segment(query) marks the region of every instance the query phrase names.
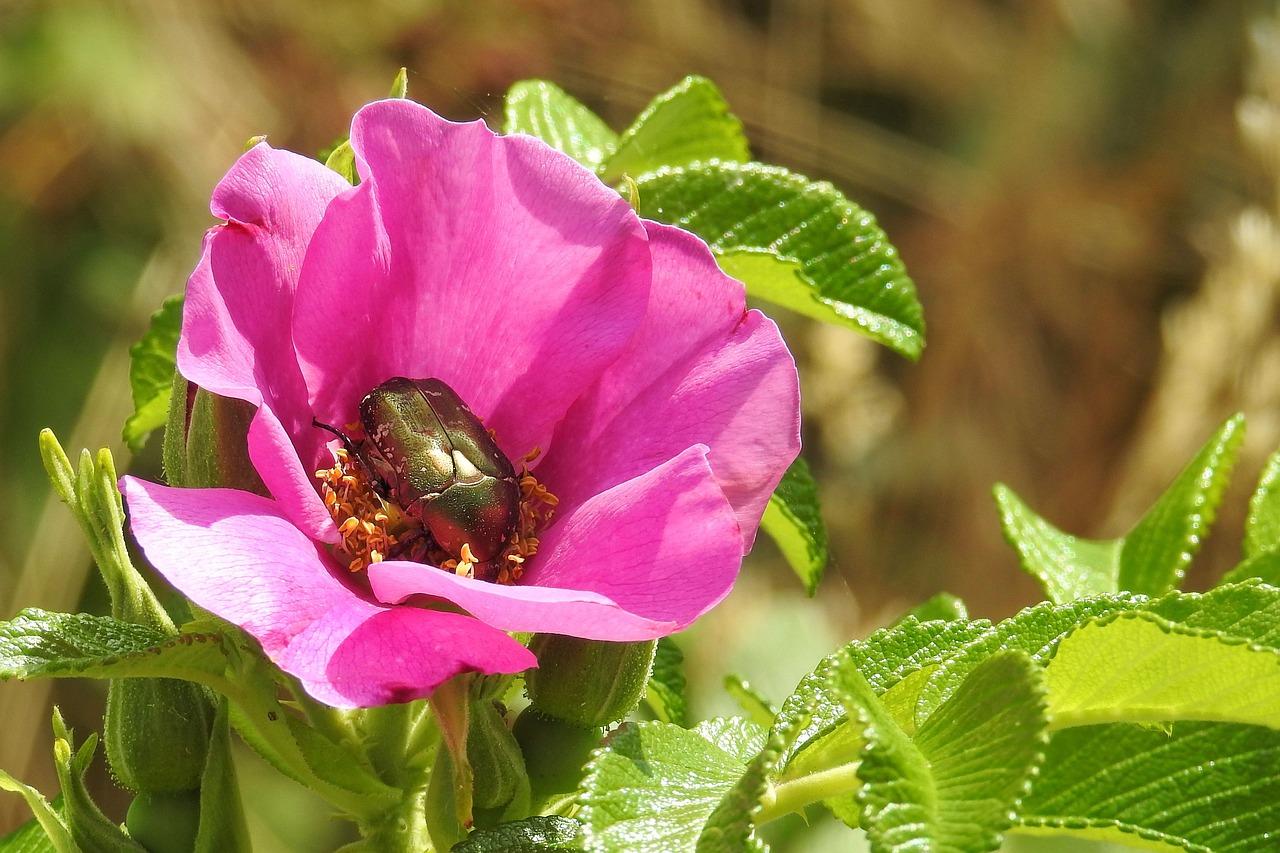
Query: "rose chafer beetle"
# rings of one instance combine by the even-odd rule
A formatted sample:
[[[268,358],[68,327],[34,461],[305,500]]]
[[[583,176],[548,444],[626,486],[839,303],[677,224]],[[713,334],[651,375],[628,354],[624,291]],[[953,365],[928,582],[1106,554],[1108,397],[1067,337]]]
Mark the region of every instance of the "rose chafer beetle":
[[[394,377],[377,386],[359,402],[359,419],[366,437],[356,442],[333,427],[314,421],[315,425],[339,436],[350,453],[366,468],[375,486],[410,517],[421,522],[439,547],[453,557],[463,561],[465,544],[477,563],[474,576],[486,578],[495,574],[492,563],[506,548],[519,518],[520,487],[514,467],[473,412],[447,384],[437,378],[417,379]]]

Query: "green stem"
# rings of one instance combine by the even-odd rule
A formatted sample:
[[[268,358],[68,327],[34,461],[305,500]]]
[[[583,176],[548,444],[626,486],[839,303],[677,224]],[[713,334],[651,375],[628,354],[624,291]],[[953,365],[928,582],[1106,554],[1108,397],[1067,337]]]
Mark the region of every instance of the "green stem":
[[[771,787],[765,792],[755,819],[756,825],[761,825],[793,812],[800,812],[809,804],[856,791],[862,785],[856,773],[861,762],[854,761],[810,774]]]

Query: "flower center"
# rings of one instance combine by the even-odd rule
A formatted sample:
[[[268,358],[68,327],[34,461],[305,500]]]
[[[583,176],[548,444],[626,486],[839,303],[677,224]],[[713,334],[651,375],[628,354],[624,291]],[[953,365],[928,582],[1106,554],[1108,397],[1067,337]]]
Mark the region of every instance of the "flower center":
[[[478,568],[482,568],[481,577],[501,584],[514,585],[523,574],[525,562],[537,553],[540,533],[550,520],[559,501],[526,467],[539,455],[538,449],[524,458],[519,479],[520,494],[518,520],[505,546],[495,558],[482,565],[476,558],[469,543],[464,542],[456,557],[441,547],[424,524],[376,487],[366,466],[345,447],[334,451],[334,466],[315,473],[325,503],[343,539],[332,551],[354,573],[382,560],[399,559],[427,563],[466,577],[476,577]]]

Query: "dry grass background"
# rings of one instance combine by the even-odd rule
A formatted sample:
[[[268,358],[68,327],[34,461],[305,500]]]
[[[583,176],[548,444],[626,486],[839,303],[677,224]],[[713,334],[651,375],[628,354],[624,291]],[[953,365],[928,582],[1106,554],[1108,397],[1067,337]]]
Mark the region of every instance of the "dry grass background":
[[[1238,409],[1250,416],[1250,436],[1223,516],[1191,580],[1201,587],[1236,560],[1244,498],[1264,456],[1280,444],[1280,341],[1277,331],[1280,44],[1269,1],[1214,4],[1149,0],[511,0],[398,0],[321,4],[298,0],[0,0],[0,436],[6,459],[7,512],[0,517],[0,616],[30,605],[63,610],[101,604],[68,514],[47,496],[34,443],[38,428],[51,425],[71,448],[115,443],[128,406],[125,351],[163,295],[178,290],[197,255],[210,190],[249,136],[266,132],[273,144],[309,153],[329,144],[359,104],[382,94],[399,66],[408,67],[410,95],[452,119],[497,118],[502,91],[522,77],[549,77],[621,127],[655,94],[690,72],[711,76],[746,123],[756,156],[832,182],[877,215],[915,277],[929,325],[924,358],[912,366],[843,331],[780,316],[802,366],[807,450],[820,482],[835,557],[819,596],[837,636],[862,635],[938,589],[962,595],[975,615],[998,618],[1038,599],[1000,535],[989,487],[1002,480],[1062,528],[1095,537],[1121,534],[1223,419]],[[0,766],[50,790],[45,686],[0,687]],[[95,686],[58,686],[58,698],[84,733],[98,726]],[[749,592],[767,605],[794,585],[764,554]],[[0,799],[0,833],[24,813],[17,797]]]

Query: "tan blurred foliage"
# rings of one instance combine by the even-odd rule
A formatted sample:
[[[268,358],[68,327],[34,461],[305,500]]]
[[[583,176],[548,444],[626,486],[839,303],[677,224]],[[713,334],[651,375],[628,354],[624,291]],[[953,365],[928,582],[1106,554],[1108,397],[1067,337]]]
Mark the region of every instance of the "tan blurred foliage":
[[[516,79],[549,77],[621,127],[655,94],[690,72],[711,76],[746,123],[757,156],[833,182],[878,217],[915,277],[929,326],[924,358],[912,366],[843,331],[780,317],[803,367],[807,450],[821,484],[835,559],[820,595],[843,634],[863,633],[939,589],[962,595],[976,616],[1001,617],[1039,597],[1001,538],[989,488],[1002,480],[1061,528],[1092,537],[1122,533],[1224,418],[1241,408],[1252,432],[1218,531],[1199,564],[1201,586],[1236,560],[1244,498],[1264,456],[1280,442],[1280,341],[1276,336],[1280,35],[1249,25],[1271,12],[1272,3],[1209,4],[1147,0],[381,0],[316,4],[310,0],[53,0],[0,4],[0,355],[0,435],[12,472],[0,564],[0,602],[75,609],[88,569],[65,510],[47,501],[35,449],[35,430],[50,424],[74,447],[115,442],[126,407],[124,350],[196,259],[210,189],[250,136],[266,133],[274,145],[314,153],[334,141],[357,105],[383,94],[400,65],[409,68],[409,95],[453,119],[497,118],[502,93]],[[44,716],[0,745],[6,769],[39,782],[9,758],[48,724]]]

